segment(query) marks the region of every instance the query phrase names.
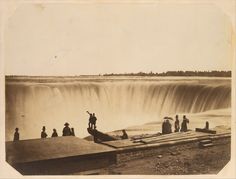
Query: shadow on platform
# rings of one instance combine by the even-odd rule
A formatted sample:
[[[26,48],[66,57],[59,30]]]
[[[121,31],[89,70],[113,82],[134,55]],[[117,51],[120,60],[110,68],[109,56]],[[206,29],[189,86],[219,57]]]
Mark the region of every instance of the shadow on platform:
[[[42,139],[38,139],[24,140],[12,142],[13,141],[6,142],[6,161],[22,174],[25,175],[61,175],[97,169],[110,165],[116,162],[115,153],[114,149],[107,146],[101,145],[75,137],[71,136],[61,137]]]

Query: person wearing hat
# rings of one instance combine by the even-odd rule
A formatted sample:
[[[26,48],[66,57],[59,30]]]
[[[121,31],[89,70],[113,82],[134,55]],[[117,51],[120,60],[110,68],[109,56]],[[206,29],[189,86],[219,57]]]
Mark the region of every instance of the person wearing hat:
[[[15,128],[14,138],[13,141],[18,141],[19,139],[19,131],[18,133],[19,129],[17,128]]]
[[[46,138],[47,137],[46,128],[47,127],[43,126],[41,134],[41,138]]]
[[[64,125],[65,127],[64,126],[63,131],[62,134],[63,132],[62,136],[70,136],[71,135],[71,131],[69,127],[69,123],[66,122]]]

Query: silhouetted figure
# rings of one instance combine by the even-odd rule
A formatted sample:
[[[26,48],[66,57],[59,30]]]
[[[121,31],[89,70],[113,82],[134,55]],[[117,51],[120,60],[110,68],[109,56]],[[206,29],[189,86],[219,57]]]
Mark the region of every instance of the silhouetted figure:
[[[15,128],[14,138],[13,141],[18,141],[20,136],[18,131],[20,130],[17,128]]]
[[[207,120],[206,123],[205,129],[209,130],[209,122]]]
[[[187,123],[189,123],[189,118],[188,120],[184,114],[183,119],[183,120],[181,124],[181,132],[187,132],[188,128],[187,127]]]
[[[46,128],[47,127],[43,126],[41,134],[41,138],[46,138],[47,136],[46,132]]]
[[[90,128],[91,130],[92,126],[93,117],[92,113],[89,113],[89,111],[85,111],[89,114],[89,119],[88,128]]]
[[[128,135],[125,130],[122,130],[123,134],[121,137],[123,139],[128,139]]]
[[[171,124],[169,120],[167,118],[166,123],[166,134],[168,134],[172,133]]]
[[[97,119],[95,115],[95,113],[93,113],[92,118],[92,122],[91,120],[92,124],[92,128],[95,129],[96,129],[96,123]]]
[[[58,135],[56,129],[53,129],[53,132],[51,137],[58,137]]]
[[[178,115],[176,115],[175,126],[175,132],[179,132],[180,128],[179,122]]]
[[[71,136],[75,136],[74,129],[75,128],[71,128]]]
[[[162,134],[168,134],[172,133],[171,124],[169,120],[170,119],[167,119],[163,121],[162,126]]]
[[[93,115],[91,112],[90,114],[88,110],[87,112],[90,116],[89,119],[88,128],[92,129],[96,129],[96,123],[97,119],[94,112]]]
[[[166,134],[166,120],[164,120],[162,124],[162,134]]]
[[[71,135],[71,131],[69,127],[69,123],[66,122],[64,125],[66,127],[63,128],[63,132],[62,136],[70,136]]]

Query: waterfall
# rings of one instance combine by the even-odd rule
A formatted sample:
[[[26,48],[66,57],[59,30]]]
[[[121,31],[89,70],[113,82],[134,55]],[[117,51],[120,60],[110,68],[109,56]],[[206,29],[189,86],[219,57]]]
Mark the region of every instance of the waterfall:
[[[116,80],[105,80],[101,81],[80,81],[64,83],[60,82],[54,83],[38,83],[32,82],[6,83],[6,140],[12,140],[12,136],[15,127],[20,127],[21,139],[35,138],[39,138],[42,126],[45,125],[50,137],[53,127],[57,129],[60,136],[65,121],[75,128],[75,132],[80,138],[87,134],[86,130],[89,116],[85,111],[95,112],[98,119],[98,129],[106,131],[123,128],[129,126],[141,124],[152,121],[161,120],[162,116],[178,113],[195,113],[215,109],[229,108],[231,105],[231,88],[230,83],[205,83],[204,84],[193,82],[158,81],[152,80],[153,81],[127,80],[122,81]]]

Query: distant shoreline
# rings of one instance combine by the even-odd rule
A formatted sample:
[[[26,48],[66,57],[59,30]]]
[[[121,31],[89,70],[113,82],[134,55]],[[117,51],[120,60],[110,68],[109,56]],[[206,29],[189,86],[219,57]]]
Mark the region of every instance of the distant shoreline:
[[[231,71],[219,71],[216,70],[212,71],[170,71],[159,73],[153,73],[152,71],[148,73],[143,72],[133,73],[127,73],[113,74],[115,73],[108,74],[104,74],[104,76],[149,76],[158,76],[156,77],[163,76],[176,76],[180,77],[185,76],[194,76],[201,77],[199,76],[208,77],[231,77]]]
[[[85,77],[127,77],[231,77],[231,71],[170,71],[159,73],[153,73],[152,71],[148,73],[143,72],[133,73],[111,73],[92,75],[5,75],[6,78],[13,78],[18,77],[16,78],[27,77],[36,77],[34,78],[41,77],[47,78],[56,77],[66,78],[68,77],[72,78]]]

